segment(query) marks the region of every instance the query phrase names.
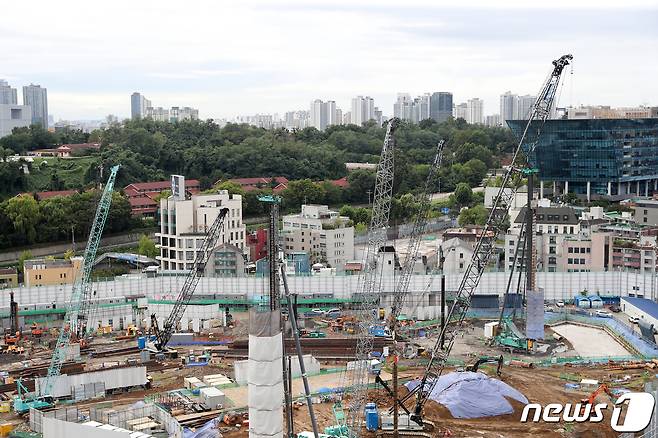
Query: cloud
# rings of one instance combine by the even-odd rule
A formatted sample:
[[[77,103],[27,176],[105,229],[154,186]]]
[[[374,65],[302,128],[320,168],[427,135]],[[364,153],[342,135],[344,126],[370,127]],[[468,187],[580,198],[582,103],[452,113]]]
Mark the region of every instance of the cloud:
[[[457,103],[476,96],[485,99],[485,113],[497,112],[499,94],[509,89],[520,94],[536,93],[554,58],[571,51],[575,56],[574,75],[568,75],[562,103],[593,103],[630,106],[645,102],[658,104],[656,80],[658,44],[658,10],[656,1],[593,1],[557,0],[546,2],[470,0],[466,1],[379,1],[315,0],[215,2],[202,0],[185,6],[169,0],[133,2],[125,0],[91,5],[81,0],[59,2],[11,2],[3,6],[3,15],[30,19],[0,21],[0,40],[4,43],[0,77],[9,77],[14,87],[34,82],[48,87],[51,113],[64,118],[99,118],[109,113],[129,115],[129,94],[139,90],[159,106],[184,105],[199,107],[202,117],[231,117],[235,115],[305,109],[313,98],[332,99],[346,111],[354,95],[371,95],[386,114],[390,114],[396,92],[453,91]]]

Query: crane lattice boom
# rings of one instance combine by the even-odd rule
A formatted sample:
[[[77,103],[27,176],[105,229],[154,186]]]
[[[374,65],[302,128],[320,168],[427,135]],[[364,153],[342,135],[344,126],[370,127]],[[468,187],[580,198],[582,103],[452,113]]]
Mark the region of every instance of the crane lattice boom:
[[[526,155],[531,158],[545,121],[549,118],[554,107],[556,94],[563,70],[571,61],[573,55],[565,55],[553,62],[553,69],[544,84],[532,109],[526,126],[513,156],[512,164],[505,174],[501,185],[492,205],[491,211],[478,239],[470,262],[465,272],[446,320],[453,323],[445,325],[432,350],[429,362],[419,385],[399,401],[403,403],[412,397],[416,399],[412,419],[422,425],[422,409],[443,371],[458,332],[462,325],[470,305],[472,296],[478,286],[481,276],[495,249],[495,241],[498,235],[506,226],[508,210],[517,190],[512,183],[512,177],[519,169],[514,167],[520,157],[524,145],[526,145]],[[535,132],[535,137],[531,143],[527,143],[526,136],[533,121],[538,123]],[[441,338],[445,340],[442,348]]]
[[[423,192],[419,196],[418,200],[420,205],[418,213],[415,219],[409,239],[406,256],[402,265],[401,273],[393,296],[393,303],[391,309],[390,321],[395,322],[401,311],[407,296],[411,276],[418,258],[418,253],[423,234],[425,233],[431,209],[431,193],[435,186],[438,176],[442,160],[444,144],[444,140],[440,140],[437,146],[435,157],[430,167]]]
[[[398,119],[389,120],[377,170],[370,227],[368,231],[367,244],[365,250],[363,271],[360,278],[358,294],[361,301],[358,319],[358,335],[355,358],[356,360],[354,369],[351,374],[350,385],[351,396],[346,417],[346,423],[350,437],[358,437],[360,433],[360,422],[368,385],[368,355],[372,351],[373,337],[369,332],[369,327],[374,324],[380,295],[381,283],[381,274],[378,270],[377,263],[378,252],[386,242],[386,230],[389,220],[392,199],[394,164],[394,150],[395,142],[393,134],[398,124]]]
[[[192,268],[189,272],[182,287],[172,310],[161,329],[156,328],[155,339],[154,344],[157,351],[163,351],[168,343],[192,297],[200,279],[204,272],[207,263],[218,239],[224,227],[225,219],[229,210],[228,208],[221,208],[215,220],[209,229],[201,247],[196,253]],[[152,321],[158,322],[153,316]]]
[[[110,175],[101,196],[92,225],[83,259],[80,278],[73,285],[70,303],[65,316],[62,329],[59,334],[48,371],[44,386],[40,392],[42,396],[50,396],[56,377],[60,375],[62,365],[65,361],[67,349],[73,332],[79,332],[81,323],[86,323],[80,319],[81,309],[88,308],[88,302],[91,298],[89,294],[91,273],[102,234],[108,215],[112,199],[112,194],[116,176],[120,166],[117,165],[111,168]]]

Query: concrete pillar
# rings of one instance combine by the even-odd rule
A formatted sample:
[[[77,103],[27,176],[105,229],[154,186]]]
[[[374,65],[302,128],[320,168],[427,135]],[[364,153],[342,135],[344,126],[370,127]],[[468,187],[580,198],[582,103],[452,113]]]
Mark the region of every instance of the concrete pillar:
[[[618,190],[617,195],[621,195],[622,193],[622,183],[620,182],[618,182]]]
[[[608,181],[607,186],[607,196],[611,196],[612,194],[612,185],[610,181]]]
[[[645,191],[644,196],[648,196],[649,186],[649,182],[647,179],[645,182]]]
[[[631,183],[629,180],[627,183],[627,189],[625,194],[629,195],[632,194]]]
[[[587,201],[590,202],[591,192],[591,182],[589,181],[587,181],[586,186],[587,197]]]
[[[640,194],[640,181],[637,181],[636,184],[636,196],[639,196]]]
[[[564,194],[570,193],[569,192],[569,185],[568,181],[565,181],[564,186]]]
[[[555,197],[557,194],[557,186],[555,181],[553,181],[553,196]]]
[[[543,199],[544,197],[544,180],[540,181],[540,199]]]
[[[658,191],[658,179],[655,179],[653,180],[654,186],[653,190],[656,191]]]

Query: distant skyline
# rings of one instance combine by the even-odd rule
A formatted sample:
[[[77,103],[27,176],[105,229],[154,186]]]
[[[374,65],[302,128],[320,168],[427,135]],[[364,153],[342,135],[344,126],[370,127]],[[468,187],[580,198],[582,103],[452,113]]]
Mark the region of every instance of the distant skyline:
[[[518,95],[536,94],[550,67],[550,61],[568,52],[574,55],[573,75],[567,70],[559,104],[563,106],[583,104],[621,106],[658,105],[658,0],[598,1],[556,0],[541,5],[521,0],[491,2],[487,0],[391,1],[306,0],[181,3],[165,0],[155,3],[138,2],[90,3],[79,0],[56,2],[11,2],[3,5],[3,15],[15,19],[0,21],[0,39],[3,48],[0,75],[16,89],[34,82],[48,89],[49,112],[59,119],[100,119],[111,113],[123,118],[130,117],[130,96],[135,90],[164,107],[186,105],[198,108],[201,118],[232,118],[238,114],[277,113],[309,108],[312,99],[334,100],[337,107],[349,112],[352,97],[369,95],[386,115],[391,117],[397,92],[406,92],[413,96],[436,91],[451,91],[457,104],[476,97],[484,100],[484,115],[499,113],[499,96],[508,90]]]

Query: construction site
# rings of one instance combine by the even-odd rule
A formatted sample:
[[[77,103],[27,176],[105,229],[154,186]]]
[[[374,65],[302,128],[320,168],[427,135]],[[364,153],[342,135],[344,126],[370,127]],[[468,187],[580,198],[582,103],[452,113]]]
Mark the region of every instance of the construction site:
[[[414,271],[431,210],[430,189],[435,186],[442,165],[444,141],[440,141],[425,184],[417,195],[420,205],[404,254],[396,254],[387,237],[393,187],[396,119],[389,120],[373,189],[372,214],[360,273],[345,282],[350,296],[320,295],[287,276],[278,235],[280,197],[260,197],[269,208],[268,273],[239,298],[229,296],[237,291],[213,291],[226,297],[213,299],[201,298],[196,288],[210,289],[202,275],[230,211],[220,205],[189,273],[168,283],[166,295],[143,289],[124,293],[91,281],[91,268],[106,221],[118,166],[114,167],[104,187],[84,255],[81,278],[59,298],[31,300],[18,289],[3,297],[5,334],[0,364],[0,436],[58,438],[83,436],[104,438],[121,437],[291,437],[619,437],[625,411],[613,421],[613,406],[628,393],[658,391],[658,350],[652,325],[627,323],[632,303],[619,296],[591,298],[588,310],[574,301],[548,298],[535,272],[533,214],[526,214],[514,259],[515,269],[505,275],[503,288],[487,295],[478,289],[500,235],[509,223],[508,209],[521,181],[534,188],[533,148],[545,122],[552,115],[562,73],[572,60],[571,54],[554,60],[537,98],[472,255],[457,283],[447,282],[445,275],[419,276]],[[623,436],[654,436],[658,421],[652,416],[642,435],[631,432]],[[538,205],[532,190],[528,190],[527,212]],[[43,321],[30,323],[30,311],[49,316]],[[593,418],[594,407],[603,404],[602,418]],[[552,417],[543,407],[559,404]]]

